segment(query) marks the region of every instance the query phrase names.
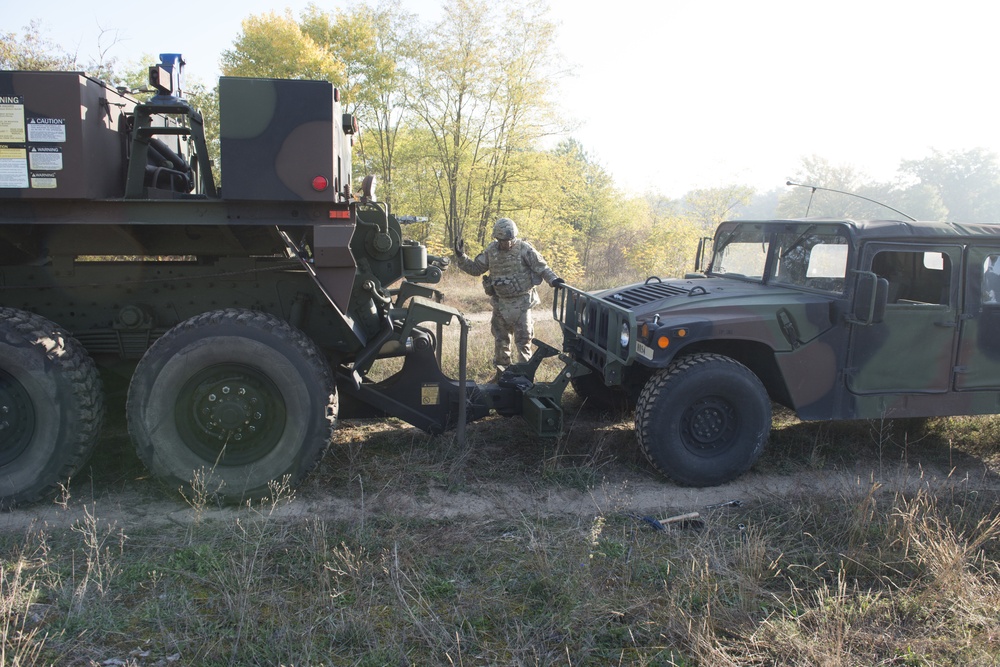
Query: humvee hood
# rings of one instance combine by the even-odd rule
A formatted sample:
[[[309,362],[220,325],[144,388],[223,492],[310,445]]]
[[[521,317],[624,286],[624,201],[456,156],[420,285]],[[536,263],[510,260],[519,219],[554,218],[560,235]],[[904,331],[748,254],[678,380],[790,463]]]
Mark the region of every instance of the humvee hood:
[[[787,302],[791,299],[797,302],[807,301],[830,302],[836,297],[832,294],[822,294],[772,285],[765,286],[758,283],[719,278],[694,279],[641,283],[595,293],[598,297],[610,303],[636,310],[637,314],[648,311],[666,308],[702,307],[709,302],[716,306],[723,300],[741,301],[759,299],[763,302]]]

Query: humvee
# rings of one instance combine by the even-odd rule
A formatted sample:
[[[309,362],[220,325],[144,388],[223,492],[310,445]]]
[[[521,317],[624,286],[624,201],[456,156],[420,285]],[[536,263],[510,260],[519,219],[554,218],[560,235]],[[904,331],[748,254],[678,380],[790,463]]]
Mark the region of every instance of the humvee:
[[[590,293],[566,286],[557,293],[552,312],[562,326],[564,351],[593,372],[572,379],[576,392],[599,405],[634,404],[638,444],[655,468],[681,485],[718,485],[741,475],[758,459],[770,432],[772,402],[790,408],[801,420],[836,420],[1000,413],[1000,226],[988,224],[804,218],[789,220],[733,220],[718,225],[706,270],[675,281],[650,278],[641,283]]]

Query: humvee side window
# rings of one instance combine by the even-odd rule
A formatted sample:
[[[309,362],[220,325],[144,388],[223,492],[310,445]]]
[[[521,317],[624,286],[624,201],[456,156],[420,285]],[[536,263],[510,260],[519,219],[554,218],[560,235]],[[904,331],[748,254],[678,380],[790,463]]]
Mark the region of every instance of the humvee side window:
[[[983,264],[982,304],[1000,304],[1000,255],[988,255]]]
[[[839,233],[840,229],[818,228],[815,224],[803,232],[797,233],[793,230],[779,234],[778,243],[777,262],[772,283],[840,293],[844,291],[849,247],[847,237]]]
[[[879,252],[874,256],[871,270],[888,281],[888,304],[947,305],[949,301],[950,283],[950,258],[941,252],[910,252],[885,250]]]

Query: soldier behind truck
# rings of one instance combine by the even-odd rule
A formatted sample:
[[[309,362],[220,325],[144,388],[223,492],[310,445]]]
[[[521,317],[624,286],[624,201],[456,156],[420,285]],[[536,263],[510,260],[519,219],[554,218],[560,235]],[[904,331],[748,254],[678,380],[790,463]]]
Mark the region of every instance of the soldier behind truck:
[[[463,271],[474,276],[483,275],[484,290],[491,299],[492,307],[491,330],[495,340],[494,364],[504,369],[515,359],[510,346],[512,334],[517,354],[525,362],[530,359],[533,334],[533,321],[531,309],[540,302],[535,286],[544,280],[553,288],[564,282],[548,265],[540,253],[527,241],[517,238],[518,229],[510,218],[498,218],[493,229],[493,241],[473,259],[465,254],[464,241],[460,237],[455,240],[456,265]]]

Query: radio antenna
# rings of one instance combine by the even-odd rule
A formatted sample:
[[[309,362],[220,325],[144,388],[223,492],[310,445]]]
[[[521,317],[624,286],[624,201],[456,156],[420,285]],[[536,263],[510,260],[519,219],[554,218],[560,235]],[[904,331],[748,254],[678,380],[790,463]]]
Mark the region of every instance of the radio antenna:
[[[811,192],[809,202],[807,206],[806,217],[808,217],[813,197],[817,190],[821,190],[835,193],[855,197],[867,201],[886,208],[906,218],[911,221],[916,221],[916,219],[897,209],[878,201],[855,193],[843,191],[813,185],[797,183],[789,180],[785,182],[787,186],[810,188]]]

